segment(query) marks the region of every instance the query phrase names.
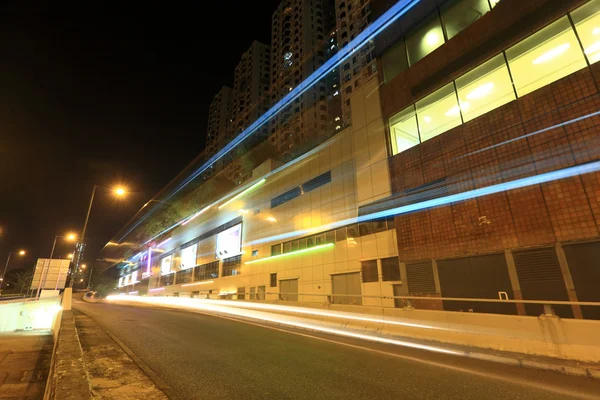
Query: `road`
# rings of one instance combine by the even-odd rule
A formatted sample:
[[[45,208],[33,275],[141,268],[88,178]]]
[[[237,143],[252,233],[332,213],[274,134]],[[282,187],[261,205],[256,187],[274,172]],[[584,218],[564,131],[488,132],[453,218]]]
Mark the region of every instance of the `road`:
[[[300,331],[266,327],[214,316],[183,311],[100,304],[92,304],[75,301],[74,308],[86,313],[125,344],[137,357],[169,386],[167,393],[171,399],[354,399],[461,399],[512,399],[600,399],[600,381],[493,363],[461,357]]]

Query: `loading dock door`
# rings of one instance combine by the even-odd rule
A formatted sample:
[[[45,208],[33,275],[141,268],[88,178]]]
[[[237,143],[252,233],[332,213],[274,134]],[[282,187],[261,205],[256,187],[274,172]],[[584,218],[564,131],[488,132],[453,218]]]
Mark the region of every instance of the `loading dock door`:
[[[510,300],[514,298],[504,254],[492,254],[486,255],[437,261],[442,297],[468,298],[499,299],[499,292],[506,293]],[[451,301],[443,301],[444,310],[457,311],[469,311],[487,313],[512,314],[517,315],[515,303],[495,303]]]
[[[298,301],[298,279],[290,279],[286,280],[280,280],[280,299],[284,301]]]

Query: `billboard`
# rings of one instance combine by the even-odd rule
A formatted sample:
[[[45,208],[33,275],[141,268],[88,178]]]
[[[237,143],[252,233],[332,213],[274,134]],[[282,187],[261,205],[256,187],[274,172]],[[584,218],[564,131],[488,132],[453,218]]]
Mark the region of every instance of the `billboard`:
[[[241,223],[233,227],[226,230],[217,235],[216,258],[226,258],[234,256],[241,254]]]
[[[37,290],[38,286],[42,289],[64,289],[69,270],[72,261],[68,259],[54,259],[38,258],[35,268],[31,285],[31,289]]]

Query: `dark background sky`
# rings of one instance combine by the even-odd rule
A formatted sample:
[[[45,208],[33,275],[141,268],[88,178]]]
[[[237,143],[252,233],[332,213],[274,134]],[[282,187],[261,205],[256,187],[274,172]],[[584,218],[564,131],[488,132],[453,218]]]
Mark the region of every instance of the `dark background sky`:
[[[280,0],[193,2],[187,7],[177,2],[63,2],[31,2],[21,1],[3,1],[0,10],[0,266],[2,270],[9,251],[21,248],[28,250],[27,258],[11,261],[11,268],[32,267],[37,257],[48,257],[54,236],[70,231],[81,231],[93,185],[125,184],[132,192],[125,200],[115,201],[108,192],[97,192],[87,234],[89,245],[85,262],[90,262],[101,248],[137,210],[196,156],[203,147],[209,102],[223,84],[231,85],[235,65],[254,38],[269,43],[271,15]],[[57,246],[56,256],[67,256],[73,245]]]

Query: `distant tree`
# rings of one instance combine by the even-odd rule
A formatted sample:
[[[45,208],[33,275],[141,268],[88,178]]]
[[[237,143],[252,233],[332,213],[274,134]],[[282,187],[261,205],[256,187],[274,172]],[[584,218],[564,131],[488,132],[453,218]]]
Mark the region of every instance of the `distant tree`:
[[[32,280],[33,275],[33,271],[21,271],[16,274],[16,286],[19,290],[20,293],[23,293],[29,286]]]

